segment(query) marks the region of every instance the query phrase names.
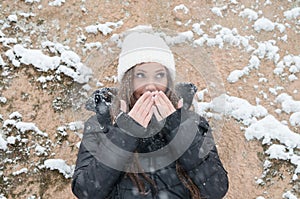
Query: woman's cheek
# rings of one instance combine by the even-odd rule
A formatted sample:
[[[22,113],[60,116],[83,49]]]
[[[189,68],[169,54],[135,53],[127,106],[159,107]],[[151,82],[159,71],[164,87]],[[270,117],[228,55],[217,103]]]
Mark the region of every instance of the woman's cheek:
[[[141,81],[142,82],[137,82],[134,86],[134,97],[137,99],[143,95],[150,87],[147,89],[148,84],[145,84],[145,83]],[[161,84],[152,84],[151,89],[150,89],[152,92],[157,91],[159,91],[166,92],[167,88],[165,85]]]
[[[136,89],[135,89],[133,94],[135,98],[135,99],[139,99],[143,94],[145,92],[143,88],[144,87],[140,87]]]

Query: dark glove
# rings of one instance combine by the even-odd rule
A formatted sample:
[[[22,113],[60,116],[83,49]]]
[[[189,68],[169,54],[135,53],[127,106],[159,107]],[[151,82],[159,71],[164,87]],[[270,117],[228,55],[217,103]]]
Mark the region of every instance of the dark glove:
[[[197,87],[192,83],[179,83],[175,85],[175,90],[178,97],[183,99],[183,109],[187,110],[191,107],[194,96],[195,95],[197,91]]]
[[[108,132],[108,126],[112,124],[110,112],[110,108],[112,100],[113,94],[110,89],[111,88],[102,88],[102,89],[95,91],[94,96],[95,104],[95,108],[97,119],[100,125],[100,127],[103,131],[104,133]]]
[[[180,126],[186,119],[190,117],[190,115],[188,111],[192,104],[195,95],[197,91],[197,87],[192,83],[186,82],[182,82],[184,83],[177,83],[175,86],[175,91],[178,97],[183,99],[183,105],[181,109],[178,109],[173,113],[166,118],[166,122],[165,129],[169,132],[166,139],[171,140],[175,136],[177,131],[174,130]]]

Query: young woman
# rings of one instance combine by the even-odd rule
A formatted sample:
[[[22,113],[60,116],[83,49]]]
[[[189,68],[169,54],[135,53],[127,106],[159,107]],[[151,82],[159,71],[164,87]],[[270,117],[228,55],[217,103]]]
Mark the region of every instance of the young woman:
[[[177,199],[196,199],[205,198],[218,199],[223,197],[228,189],[228,182],[227,173],[223,167],[218,155],[210,128],[206,120],[194,112],[189,110],[196,89],[193,84],[174,84],[175,76],[175,64],[173,55],[166,43],[158,36],[146,33],[135,33],[128,34],[123,43],[122,51],[119,57],[118,78],[120,85],[118,89],[104,88],[94,93],[95,107],[91,108],[97,113],[85,123],[84,135],[81,144],[72,183],[72,191],[79,198],[115,198],[130,199],[134,198]]]

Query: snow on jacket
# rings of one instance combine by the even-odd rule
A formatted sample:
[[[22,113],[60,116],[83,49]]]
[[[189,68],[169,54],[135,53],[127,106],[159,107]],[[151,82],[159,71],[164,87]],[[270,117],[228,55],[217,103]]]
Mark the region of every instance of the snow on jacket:
[[[99,112],[94,109],[93,101],[88,101],[87,108],[98,113],[87,120],[85,124],[83,137],[78,154],[75,171],[73,176],[72,187],[73,192],[79,199],[131,199],[136,198],[151,199],[153,198],[158,199],[162,198],[171,199],[186,199],[191,198],[189,190],[183,185],[178,176],[176,170],[176,162],[178,162],[197,186],[200,190],[201,198],[210,199],[220,199],[225,195],[228,189],[228,179],[227,174],[219,158],[217,150],[214,143],[212,133],[207,121],[202,117],[192,111],[188,110],[192,101],[190,98],[194,96],[196,89],[193,84],[178,84],[176,88],[177,94],[184,99],[185,105],[166,118],[159,133],[149,137],[141,138],[130,135],[141,133],[151,133],[151,122],[146,130],[125,113],[122,113],[117,117],[115,125],[110,123],[108,113],[109,103],[104,103],[107,109],[103,109]],[[101,158],[108,158],[116,165],[127,165],[128,161],[132,161],[131,153],[120,155],[116,157],[111,157],[104,149],[106,143],[102,141],[104,136],[114,144],[124,150],[130,152],[146,153],[155,151],[165,146],[172,141],[175,136],[180,136],[184,137],[191,133],[195,134],[194,138],[186,151],[175,161],[164,167],[154,171],[145,173],[156,183],[156,191],[145,179],[139,178],[145,182],[146,195],[142,195],[137,192],[137,188],[125,172],[106,165]],[[160,123],[154,119],[150,121],[154,123]],[[111,99],[103,98],[109,101]]]

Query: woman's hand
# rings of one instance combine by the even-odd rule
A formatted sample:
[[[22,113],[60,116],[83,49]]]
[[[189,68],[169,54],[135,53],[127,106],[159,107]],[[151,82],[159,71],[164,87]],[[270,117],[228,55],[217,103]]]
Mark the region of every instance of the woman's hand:
[[[176,110],[169,98],[166,96],[164,92],[160,91],[158,92],[153,92],[154,104],[153,108],[153,112],[159,122],[160,121],[167,117],[176,111]],[[177,108],[181,108],[183,104],[183,103],[181,99],[178,103],[178,104]]]
[[[128,114],[131,118],[132,118],[142,126],[146,128],[148,126],[149,122],[150,121],[153,114],[153,110],[152,107],[154,103],[154,99],[152,97],[152,93],[148,91],[149,92],[145,92],[137,101],[133,107]],[[124,107],[124,103],[125,103],[122,99],[121,104],[121,110],[124,112],[126,112],[126,103]]]

